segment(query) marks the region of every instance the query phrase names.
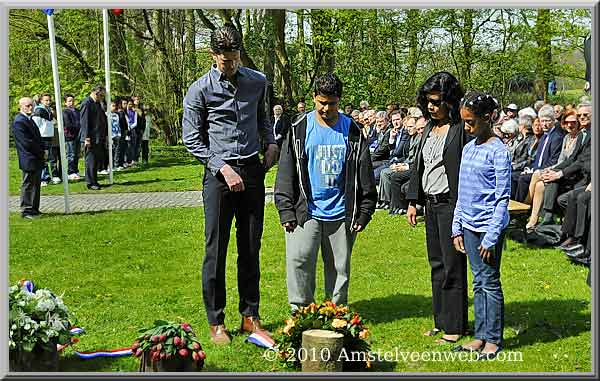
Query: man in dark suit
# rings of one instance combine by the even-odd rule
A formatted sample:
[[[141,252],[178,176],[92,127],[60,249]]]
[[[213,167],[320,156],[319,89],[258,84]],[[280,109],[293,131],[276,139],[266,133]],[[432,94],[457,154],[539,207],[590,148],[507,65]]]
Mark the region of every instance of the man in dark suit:
[[[85,178],[88,189],[95,190],[100,190],[100,185],[97,179],[98,168],[102,164],[107,133],[107,123],[106,116],[101,104],[105,95],[105,88],[101,85],[96,85],[92,90],[89,96],[85,98],[81,105],[80,111],[81,121],[81,133],[80,131],[81,141],[85,147]]]
[[[538,112],[539,120],[544,130],[545,134],[538,146],[534,162],[532,166],[532,172],[536,171],[541,171],[556,164],[560,155],[565,132],[560,126],[555,126],[554,108],[550,105],[544,105]],[[524,202],[527,197],[532,176],[532,173],[527,173],[519,175],[515,197],[515,201]]]
[[[22,217],[28,219],[33,219],[41,214],[39,210],[41,182],[41,173],[46,157],[40,132],[36,124],[32,121],[31,117],[33,109],[33,102],[31,98],[21,98],[19,102],[20,112],[16,116],[13,123],[13,134],[19,158],[19,167],[23,173],[23,178],[21,188],[21,209]]]

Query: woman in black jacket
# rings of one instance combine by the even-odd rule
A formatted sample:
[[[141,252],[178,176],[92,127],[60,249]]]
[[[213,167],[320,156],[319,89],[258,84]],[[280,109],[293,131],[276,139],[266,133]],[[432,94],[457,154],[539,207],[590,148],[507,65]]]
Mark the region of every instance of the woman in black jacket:
[[[432,301],[435,328],[425,333],[426,337],[444,333],[438,343],[454,343],[466,332],[468,319],[467,308],[467,279],[465,255],[456,251],[451,238],[451,228],[454,210],[457,199],[459,172],[462,150],[468,139],[461,120],[459,106],[464,93],[458,80],[448,72],[437,72],[424,82],[417,94],[417,103],[423,114],[429,121],[425,128],[416,159],[416,165],[411,177],[406,197],[409,202],[407,217],[412,226],[416,225],[417,204],[425,206],[426,237],[428,258],[431,267]]]

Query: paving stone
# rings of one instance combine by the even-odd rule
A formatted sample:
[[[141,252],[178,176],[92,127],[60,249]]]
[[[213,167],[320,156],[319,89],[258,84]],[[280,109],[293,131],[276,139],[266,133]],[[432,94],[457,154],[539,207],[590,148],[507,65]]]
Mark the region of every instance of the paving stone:
[[[83,212],[113,210],[154,208],[185,207],[197,207],[202,206],[202,191],[189,191],[187,192],[161,192],[139,193],[116,193],[94,194],[71,194],[69,197],[70,208],[72,213]],[[43,213],[64,213],[64,196],[60,195],[55,196],[41,196],[40,209]],[[19,196],[11,196],[9,199],[9,208],[10,212],[20,212],[20,200]],[[268,204],[273,202],[273,189],[267,187],[266,192],[265,200]]]

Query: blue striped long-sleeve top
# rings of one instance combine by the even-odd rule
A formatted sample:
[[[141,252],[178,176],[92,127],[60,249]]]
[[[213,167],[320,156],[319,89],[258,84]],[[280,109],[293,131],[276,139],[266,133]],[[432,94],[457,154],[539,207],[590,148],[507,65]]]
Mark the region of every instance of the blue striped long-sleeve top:
[[[476,139],[472,140],[463,147],[459,178],[458,199],[455,208],[452,229],[453,236],[462,234],[464,228],[477,232],[486,232],[482,241],[482,246],[487,249],[495,245],[503,229],[508,225],[509,219],[508,207],[511,191],[511,162],[510,153],[500,139],[496,138],[484,144],[476,144]]]

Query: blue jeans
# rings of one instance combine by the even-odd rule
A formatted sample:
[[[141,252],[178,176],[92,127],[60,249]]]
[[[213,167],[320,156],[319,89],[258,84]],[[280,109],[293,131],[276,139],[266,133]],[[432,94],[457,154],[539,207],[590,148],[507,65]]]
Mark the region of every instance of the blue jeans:
[[[60,156],[59,147],[52,144],[53,138],[42,138],[42,146],[44,150],[48,151],[48,159],[44,162],[44,166],[42,169],[41,180],[46,182],[50,181],[51,177],[60,177],[59,162]],[[50,166],[48,169],[48,163]]]
[[[500,266],[504,237],[504,233],[501,234],[497,243],[493,248],[494,252],[490,263],[484,262],[480,256],[478,248],[485,234],[464,229],[464,246],[468,256],[471,270],[473,274],[474,307],[475,321],[475,338],[481,340],[495,344],[501,345],[503,340],[504,316],[504,299],[500,279]]]
[[[78,173],[78,166],[80,154],[80,149],[81,145],[79,140],[74,140],[70,141],[66,141],[67,154],[68,168],[68,175]]]

